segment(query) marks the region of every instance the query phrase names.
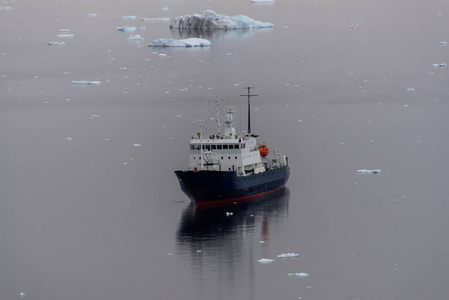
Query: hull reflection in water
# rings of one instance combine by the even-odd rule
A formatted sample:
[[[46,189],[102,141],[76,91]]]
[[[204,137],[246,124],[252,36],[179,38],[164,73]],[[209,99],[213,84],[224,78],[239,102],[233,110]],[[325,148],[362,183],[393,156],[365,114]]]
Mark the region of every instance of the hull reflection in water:
[[[195,294],[200,300],[205,295],[213,295],[218,291],[226,297],[216,299],[255,299],[257,285],[255,281],[255,275],[258,265],[257,260],[269,250],[270,240],[274,238],[274,234],[280,232],[287,218],[289,203],[289,190],[286,188],[253,201],[232,206],[203,209],[197,209],[193,203],[183,212],[177,235],[177,254],[181,262],[182,267],[187,269],[187,273],[191,276],[190,281],[198,283]]]

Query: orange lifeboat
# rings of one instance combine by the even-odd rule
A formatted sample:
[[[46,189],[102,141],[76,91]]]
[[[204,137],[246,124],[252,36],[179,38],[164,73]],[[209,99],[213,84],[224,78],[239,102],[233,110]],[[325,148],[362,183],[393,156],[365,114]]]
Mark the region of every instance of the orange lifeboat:
[[[265,157],[267,156],[269,152],[269,148],[264,145],[260,145],[259,148],[259,150],[261,157]]]

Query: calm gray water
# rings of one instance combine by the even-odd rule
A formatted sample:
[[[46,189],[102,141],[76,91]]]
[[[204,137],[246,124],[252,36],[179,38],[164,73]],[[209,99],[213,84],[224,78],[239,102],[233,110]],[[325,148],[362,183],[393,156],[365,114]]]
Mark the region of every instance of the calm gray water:
[[[277,0],[274,4],[252,4],[248,1],[165,0],[157,1],[5,0],[0,5],[0,298],[37,300],[244,299],[447,299],[449,294],[448,177],[449,101],[448,69],[433,64],[449,63],[449,47],[439,42],[449,41],[449,1],[439,0],[358,1],[354,0],[316,1]],[[286,190],[245,205],[196,212],[181,191],[173,171],[188,166],[188,143],[195,119],[208,114],[207,102],[221,96],[239,108],[245,100],[239,96],[249,84],[254,87],[252,128],[268,146],[288,155],[292,173]],[[274,29],[207,33],[170,31],[167,22],[140,21],[148,17],[169,17],[197,13],[208,9],[227,15],[241,14],[275,24]],[[155,39],[199,36],[212,40],[212,47],[200,49],[152,49],[145,45]],[[127,35],[118,31],[119,26],[135,26],[145,40],[139,43],[126,40]],[[83,86],[71,85],[78,80],[100,81],[101,85]],[[357,174],[357,169],[381,169],[381,175]],[[276,258],[287,251],[300,254],[297,258]],[[276,259],[272,264],[256,263],[261,258]],[[305,278],[290,277],[288,273],[309,273]],[[135,21],[121,20],[126,14],[138,17]],[[73,37],[57,37],[66,28]],[[65,42],[65,46],[48,46],[53,41]]]

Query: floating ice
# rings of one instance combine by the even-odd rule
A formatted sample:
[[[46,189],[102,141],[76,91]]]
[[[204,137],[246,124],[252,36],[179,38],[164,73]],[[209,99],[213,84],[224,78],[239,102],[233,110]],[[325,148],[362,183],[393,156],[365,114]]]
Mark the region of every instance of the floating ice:
[[[302,278],[310,276],[309,274],[302,272],[298,273],[287,273],[288,276],[294,277],[298,277]]]
[[[273,3],[276,1],[274,0],[251,0],[251,3]]]
[[[27,295],[23,292],[22,291],[19,295],[23,298],[23,297]]]
[[[83,80],[79,81],[72,81],[72,84],[77,85],[99,85],[102,83],[99,81],[90,81]]]
[[[198,38],[192,38],[176,40],[177,39],[170,39],[166,38],[168,39],[161,39],[155,40],[151,43],[147,45],[150,47],[200,47],[211,46],[211,42],[209,40]]]
[[[70,38],[74,37],[74,34],[69,34],[65,33],[67,34],[61,34],[57,35],[57,37],[62,38]]]
[[[228,16],[217,14],[211,10],[205,10],[202,15],[198,14],[191,15],[181,16],[175,18],[171,20],[170,28],[184,28],[191,29],[195,28],[212,29],[236,29],[259,28],[267,28],[274,27],[273,23],[257,21],[250,18],[244,15],[232,16]]]
[[[141,147],[141,144],[133,144],[134,147]]]
[[[126,40],[141,41],[145,39],[138,34],[134,35],[135,36],[131,35],[125,39],[128,39]]]
[[[167,7],[163,7],[162,10],[164,11],[168,11],[170,9]]]
[[[434,67],[439,67],[443,68],[447,67],[447,64],[445,63],[436,63],[438,64],[433,64]]]
[[[65,45],[65,42],[48,42],[48,45],[63,45],[61,46]]]
[[[136,31],[136,27],[119,27],[119,29],[118,30],[122,32],[128,33]]]
[[[373,170],[367,169],[361,169],[356,171],[358,172],[356,173],[361,174],[380,174],[381,172],[381,170],[379,169],[371,169]]]
[[[138,17],[135,16],[127,15],[126,16],[122,16],[122,19],[125,20],[134,20]]]
[[[168,21],[171,19],[169,18],[162,18],[154,17],[151,17],[147,18],[142,18],[142,21]]]
[[[272,259],[262,258],[264,259],[260,259],[256,262],[264,264],[267,263],[271,263],[275,261]]]
[[[67,29],[58,29],[58,32],[63,32],[67,33],[71,30]]]
[[[440,44],[438,45],[445,46],[449,43],[446,41],[442,41],[438,43]]]
[[[227,216],[231,216],[234,214],[231,212],[226,212],[226,216],[229,217]]]
[[[87,15],[90,17],[97,17],[97,13],[91,13]]]
[[[407,88],[406,91],[411,92],[415,91],[415,89],[413,88]]]
[[[297,257],[300,255],[297,253],[287,253],[283,254],[277,255],[278,258],[290,258]]]

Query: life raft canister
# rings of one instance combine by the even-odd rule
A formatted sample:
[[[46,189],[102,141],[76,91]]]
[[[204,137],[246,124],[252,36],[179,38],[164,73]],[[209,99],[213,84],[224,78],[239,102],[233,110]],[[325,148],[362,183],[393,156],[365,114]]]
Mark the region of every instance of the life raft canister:
[[[259,148],[259,150],[261,157],[265,157],[267,156],[269,152],[269,148],[264,145],[260,145]]]

